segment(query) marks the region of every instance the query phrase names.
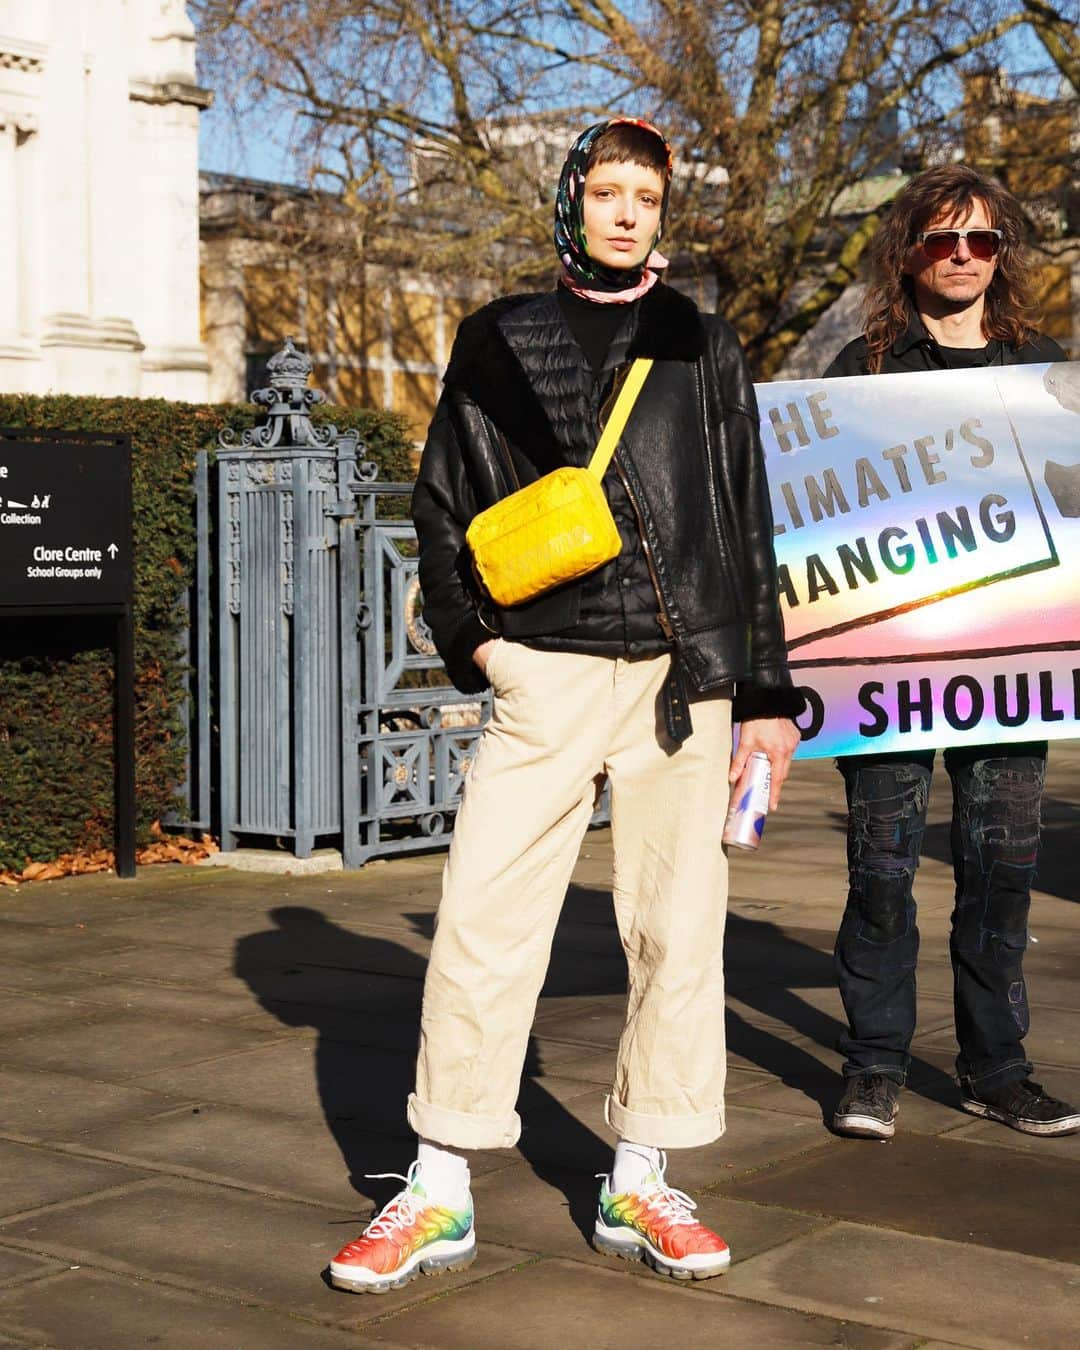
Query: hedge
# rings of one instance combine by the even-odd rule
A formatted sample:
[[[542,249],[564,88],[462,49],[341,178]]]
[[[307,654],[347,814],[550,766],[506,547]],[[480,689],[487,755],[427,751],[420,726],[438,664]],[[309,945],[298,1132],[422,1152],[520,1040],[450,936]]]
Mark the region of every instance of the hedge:
[[[183,778],[185,749],[181,713],[184,671],[178,656],[183,595],[190,584],[195,547],[192,487],[196,451],[213,446],[221,428],[246,429],[264,416],[251,405],[174,403],[161,400],[59,396],[0,395],[0,426],[129,435],[133,449],[134,597],[136,640],[136,772],[139,843],[149,842],[149,826],[170,809]],[[28,861],[49,861],[63,853],[111,846],[113,823],[112,718],[112,660],[103,625],[64,619],[12,619],[0,625],[0,868],[21,869]],[[313,420],[359,430],[384,479],[407,480],[412,476],[411,446],[403,420],[395,414],[324,407],[314,410]]]

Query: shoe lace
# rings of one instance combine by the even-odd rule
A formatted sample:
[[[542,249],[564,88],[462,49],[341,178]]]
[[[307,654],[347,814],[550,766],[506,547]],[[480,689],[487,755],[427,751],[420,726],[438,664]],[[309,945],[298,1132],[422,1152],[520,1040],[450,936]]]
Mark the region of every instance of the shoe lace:
[[[885,1075],[877,1074],[870,1074],[861,1079],[861,1090],[860,1095],[873,1109],[886,1109],[889,1103],[889,1080]]]
[[[643,1188],[640,1194],[647,1199],[651,1208],[658,1213],[661,1218],[674,1225],[691,1225],[697,1222],[693,1212],[696,1208],[696,1203],[685,1192],[669,1186],[662,1181],[654,1185]]]
[[[415,1160],[410,1166],[407,1175],[393,1173],[365,1174],[367,1179],[397,1179],[405,1183],[405,1187],[388,1202],[363,1231],[365,1237],[391,1237],[395,1231],[407,1228],[415,1222],[424,1206],[421,1198],[413,1189],[418,1165]]]
[[[668,1185],[665,1179],[667,1157],[661,1150],[659,1163],[653,1175],[658,1179],[637,1187],[634,1193],[646,1201],[659,1217],[674,1225],[691,1225],[697,1222],[693,1213],[697,1206],[695,1201],[684,1192]],[[608,1174],[600,1173],[596,1176],[611,1183]]]
[[[1016,1084],[1014,1088],[1014,1102],[1018,1108],[1030,1108],[1041,1103],[1051,1107],[1056,1107],[1063,1104],[1046,1092],[1040,1084],[1028,1078]]]

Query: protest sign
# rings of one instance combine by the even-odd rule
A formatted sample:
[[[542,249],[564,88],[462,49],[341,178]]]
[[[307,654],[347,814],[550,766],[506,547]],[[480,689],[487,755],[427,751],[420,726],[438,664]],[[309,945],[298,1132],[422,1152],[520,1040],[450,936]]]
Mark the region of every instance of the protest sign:
[[[808,694],[801,758],[1080,735],[1080,363],[760,384],[757,389],[773,514],[780,593],[794,679]]]

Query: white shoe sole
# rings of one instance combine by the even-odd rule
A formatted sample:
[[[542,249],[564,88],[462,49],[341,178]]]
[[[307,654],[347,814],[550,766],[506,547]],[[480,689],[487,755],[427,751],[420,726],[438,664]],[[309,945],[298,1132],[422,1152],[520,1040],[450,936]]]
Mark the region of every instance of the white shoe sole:
[[[643,1261],[659,1273],[681,1280],[706,1279],[723,1273],[730,1265],[730,1250],[723,1253],[697,1253],[677,1261],[659,1251],[644,1237],[624,1227],[614,1228],[609,1227],[597,1220],[592,1241],[595,1249],[603,1254],[628,1260]]]
[[[379,1273],[357,1266],[331,1262],[329,1268],[330,1283],[336,1288],[353,1293],[383,1293],[403,1287],[420,1274],[431,1275],[442,1274],[466,1268],[476,1259],[475,1233],[471,1232],[461,1240],[445,1240],[427,1245],[416,1252],[395,1272]]]
[[[837,1113],[833,1120],[834,1130],[838,1133],[855,1137],[887,1139],[895,1135],[895,1115],[892,1121],[886,1122],[872,1116],[855,1113]]]
[[[973,1115],[999,1122],[1024,1133],[1044,1137],[1062,1136],[1080,1131],[1080,1114],[1067,1117],[1055,1122],[1026,1121],[1009,1115],[1001,1109],[975,1100],[963,1098],[961,1104],[963,1109]]]

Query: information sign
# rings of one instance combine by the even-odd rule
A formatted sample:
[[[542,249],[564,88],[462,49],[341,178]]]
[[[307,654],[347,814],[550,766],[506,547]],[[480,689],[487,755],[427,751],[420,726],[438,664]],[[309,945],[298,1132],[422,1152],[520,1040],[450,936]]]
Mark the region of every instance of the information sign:
[[[132,607],[131,445],[125,437],[0,429],[0,617],[12,622],[31,616],[98,616],[110,629],[115,662],[114,768],[116,872],[119,877],[135,877],[134,638]]]
[[[11,607],[124,605],[130,600],[131,576],[130,448],[123,440],[83,443],[0,440],[0,577],[4,578],[0,605]]]

